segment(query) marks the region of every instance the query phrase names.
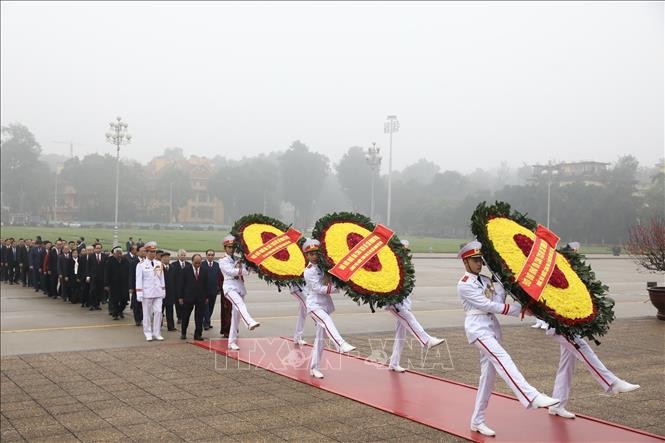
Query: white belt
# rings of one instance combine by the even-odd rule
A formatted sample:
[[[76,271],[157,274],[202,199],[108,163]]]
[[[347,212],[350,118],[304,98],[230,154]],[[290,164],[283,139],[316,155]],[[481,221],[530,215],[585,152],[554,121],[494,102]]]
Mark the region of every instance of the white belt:
[[[479,315],[489,315],[490,313],[476,309],[472,309],[468,311],[466,311],[466,316]]]

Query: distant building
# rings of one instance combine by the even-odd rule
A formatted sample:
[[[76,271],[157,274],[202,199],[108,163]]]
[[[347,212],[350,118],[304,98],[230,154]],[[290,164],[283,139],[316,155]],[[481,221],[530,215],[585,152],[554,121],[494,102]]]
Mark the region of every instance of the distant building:
[[[224,206],[222,201],[210,195],[208,191],[208,180],[215,172],[213,164],[208,158],[195,156],[190,156],[190,159],[167,159],[163,157],[155,157],[146,167],[156,178],[165,167],[176,166],[189,172],[193,195],[184,206],[179,209],[177,213],[177,222],[184,224],[222,224],[224,215]],[[170,202],[166,202],[167,207]],[[176,220],[170,220],[171,223]]]
[[[545,181],[549,178],[549,173],[552,172],[552,180],[560,185],[564,185],[576,182],[581,182],[588,185],[605,186],[607,182],[607,169],[610,163],[591,161],[583,161],[579,162],[572,162],[543,165],[533,165],[532,176],[532,181],[536,182]]]

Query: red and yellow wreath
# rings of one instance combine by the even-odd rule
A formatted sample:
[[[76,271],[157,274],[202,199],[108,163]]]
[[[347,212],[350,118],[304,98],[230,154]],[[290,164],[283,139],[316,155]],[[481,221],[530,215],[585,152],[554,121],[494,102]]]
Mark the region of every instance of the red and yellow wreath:
[[[530,308],[536,316],[549,323],[557,332],[570,338],[578,335],[593,339],[606,333],[614,317],[613,310],[614,301],[605,295],[607,288],[597,281],[589,266],[584,263],[581,255],[567,248],[555,250],[558,236],[517,211],[511,212],[510,205],[500,201],[489,207],[483,202],[476,209],[472,217],[471,230],[481,243],[483,255],[489,266],[500,278],[502,283],[521,304]]]
[[[398,238],[391,233],[383,238],[382,247],[347,279],[343,280],[333,273],[329,274],[336,284],[358,303],[368,303],[372,309],[401,301],[410,294],[414,287],[415,273],[409,252],[401,244]],[[322,243],[320,251],[322,258],[320,265],[325,273],[344,266],[343,261],[356,246],[375,233],[380,227],[375,226],[368,217],[355,213],[341,212],[326,215],[317,221],[311,235]]]
[[[292,283],[302,283],[302,276],[306,263],[304,255],[300,247],[304,240],[298,232],[276,219],[259,214],[251,214],[238,219],[230,231],[238,240],[237,249],[249,267],[257,272],[258,276],[270,284],[274,284],[280,288]]]

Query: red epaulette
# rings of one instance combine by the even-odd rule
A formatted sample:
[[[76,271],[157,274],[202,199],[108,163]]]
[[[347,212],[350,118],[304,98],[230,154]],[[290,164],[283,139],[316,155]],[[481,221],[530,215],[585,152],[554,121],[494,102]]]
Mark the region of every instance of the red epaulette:
[[[462,282],[466,282],[468,279],[468,275],[465,275],[461,280]]]

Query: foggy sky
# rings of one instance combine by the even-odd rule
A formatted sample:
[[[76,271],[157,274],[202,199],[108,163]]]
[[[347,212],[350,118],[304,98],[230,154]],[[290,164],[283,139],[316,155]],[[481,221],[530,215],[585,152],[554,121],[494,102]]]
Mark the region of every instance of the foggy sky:
[[[598,160],[611,162],[630,152],[643,164],[651,165],[663,156],[664,15],[662,2],[406,3],[391,2],[343,3],[158,3],[112,2],[108,3],[2,2],[1,11],[1,124],[20,122],[32,130],[44,151],[68,154],[69,146],[53,142],[73,140],[75,155],[115,152],[103,137],[112,118],[121,114],[135,139],[120,155],[145,162],[168,147],[179,146],[188,154],[238,158],[284,149],[297,138],[336,162],[351,145],[369,146],[373,142],[387,150],[388,142],[382,126],[387,114],[397,114],[402,128],[394,138],[394,168],[400,169],[425,157],[443,168],[469,172],[476,168],[493,169],[504,158],[511,166],[556,161]]]

